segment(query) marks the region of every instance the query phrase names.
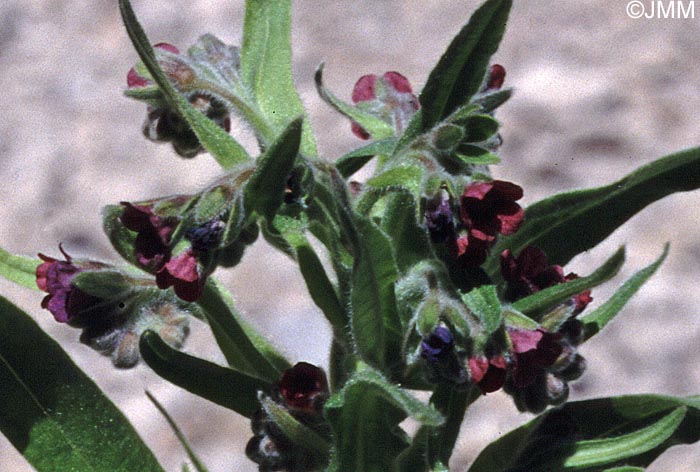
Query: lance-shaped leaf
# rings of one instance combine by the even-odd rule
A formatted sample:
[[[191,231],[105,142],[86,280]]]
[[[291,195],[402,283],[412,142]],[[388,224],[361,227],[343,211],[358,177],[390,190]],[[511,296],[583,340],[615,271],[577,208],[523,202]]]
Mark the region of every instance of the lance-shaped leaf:
[[[0,409],[0,430],[38,472],[72,471],[81,472],[102,472],[163,471],[151,452],[145,445],[124,416],[87,376],[75,365],[57,343],[47,336],[30,317],[5,299],[0,298]]]
[[[6,279],[28,288],[34,289],[38,289],[36,282],[36,269],[42,260],[12,254],[1,248],[0,249],[0,275]]]
[[[663,252],[659,258],[649,265],[635,274],[630,278],[605,302],[596,309],[589,313],[579,319],[583,322],[586,340],[597,333],[611,320],[617,315],[627,302],[656,271],[664,261],[668,253],[669,245],[666,244]]]
[[[378,372],[361,363],[359,368],[347,382],[341,391],[334,395],[327,401],[324,410],[334,432],[334,455],[329,470],[342,471],[384,471],[393,470],[393,461],[408,445],[408,439],[398,426],[408,415],[423,424],[431,426],[439,426],[444,420],[441,414],[428,406],[423,404],[398,387],[387,380]]]
[[[340,113],[358,124],[371,135],[374,140],[382,140],[394,136],[394,130],[391,124],[372,114],[364,111],[357,107],[344,102],[333,95],[323,84],[323,71],[324,65],[322,62],[317,69],[314,77],[317,91],[320,97],[328,104]]]
[[[201,143],[212,155],[223,168],[230,168],[241,163],[248,161],[250,157],[243,147],[223,129],[192,106],[171,84],[158,63],[147,36],[138,22],[131,6],[129,0],[119,0],[121,15],[129,36],[139,56],[147,68],[152,78],[158,85],[170,104],[187,122]]]
[[[396,139],[392,137],[373,142],[365,146],[359,148],[344,155],[336,160],[335,164],[342,177],[347,178],[357,172],[375,156],[383,154],[388,155],[393,151],[396,143]]]
[[[385,234],[367,218],[357,215],[355,221],[358,237],[355,243],[357,252],[353,267],[351,296],[352,314],[351,326],[354,339],[358,352],[364,360],[380,369],[394,368],[398,366],[400,359],[402,333],[394,290],[394,286],[398,277],[398,272],[391,243]]]
[[[401,272],[405,272],[419,262],[433,256],[431,247],[426,230],[418,224],[416,202],[412,194],[405,192],[396,192],[389,196],[382,221],[382,228],[392,240],[396,253],[401,256],[396,262]]]
[[[210,277],[205,285],[204,293],[197,302],[210,325],[216,340],[230,366],[234,369],[254,377],[258,377],[270,383],[276,382],[283,371],[292,365],[266,340],[247,323],[243,320],[234,308],[232,298],[229,292]]]
[[[313,301],[322,311],[327,319],[331,324],[337,334],[344,332],[348,322],[347,314],[340,302],[336,289],[328,277],[324,268],[319,258],[316,253],[310,245],[306,244],[297,247],[297,259],[299,267]]]
[[[512,307],[529,316],[540,313],[545,310],[565,301],[571,297],[591,288],[597,286],[615,276],[623,265],[625,258],[625,250],[623,246],[600,267],[589,276],[579,278],[547,288],[514,302]]]
[[[649,204],[673,193],[694,190],[700,187],[700,148],[694,148],[659,159],[640,168],[618,181],[604,187],[568,192],[553,196],[532,205],[526,209],[524,222],[515,235],[501,238],[491,252],[494,256],[483,266],[489,274],[498,278],[498,255],[508,247],[516,255],[528,245],[536,246],[547,254],[550,263],[564,265],[574,256],[595,246],[631,217]]]
[[[491,57],[496,51],[503,35],[512,0],[488,0],[477,10],[455,38],[432,71],[419,97],[422,108],[420,116],[421,124],[419,131],[427,131],[469,100],[481,87]]]
[[[244,199],[244,206],[248,212],[255,211],[260,215],[272,221],[279,207],[283,201],[288,179],[293,168],[299,149],[302,131],[302,117],[293,120],[279,137],[258,160],[257,168],[246,184]]]
[[[503,318],[501,304],[497,294],[495,285],[484,285],[474,289],[461,297],[468,309],[481,321],[486,334],[490,334],[494,332],[501,326]]]
[[[304,114],[303,106],[295,88],[292,74],[291,27],[291,0],[247,0],[241,54],[241,71],[243,80],[253,92],[258,107],[279,134],[292,119]],[[305,155],[316,155],[316,147],[312,131],[308,126],[304,126],[301,148]]]
[[[700,441],[700,397],[678,398],[650,395],[634,395],[566,403],[560,408],[551,410],[532,421],[520,427],[487,446],[475,461],[469,471],[474,472],[498,471],[521,472],[536,470],[580,471],[595,472],[625,465],[630,466],[646,467],[668,448],[677,444],[687,444]]]
[[[157,374],[172,383],[188,391],[249,418],[260,408],[257,396],[258,391],[265,391],[269,390],[270,383],[253,376],[194,357],[172,348],[167,344],[153,331],[147,331],[142,336],[140,342],[140,350],[143,359]]]

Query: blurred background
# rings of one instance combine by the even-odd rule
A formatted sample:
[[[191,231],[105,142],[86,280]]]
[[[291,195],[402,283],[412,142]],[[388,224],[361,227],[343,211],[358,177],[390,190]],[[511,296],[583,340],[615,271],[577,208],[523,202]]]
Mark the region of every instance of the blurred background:
[[[3,98],[0,131],[0,245],[14,253],[58,255],[59,241],[72,255],[110,261],[116,258],[101,230],[100,210],[105,204],[197,190],[220,172],[207,154],[190,161],[178,158],[169,146],[147,142],[140,133],[146,107],[122,96],[127,72],[137,59],[120,21],[116,1],[4,0],[0,5],[0,89]],[[498,111],[504,142],[495,175],[524,186],[526,205],[559,191],[605,184],[658,157],[699,144],[697,112],[700,108],[700,6],[694,18],[629,18],[625,0],[541,1],[515,3],[504,41],[494,59],[507,69],[506,85],[516,87],[513,99]],[[627,244],[629,260],[615,279],[592,293],[597,303],[606,299],[623,280],[658,256],[667,240],[672,250],[665,264],[607,329],[580,349],[589,362],[588,372],[573,387],[571,399],[644,392],[684,395],[700,394],[700,314],[697,292],[700,279],[700,192],[675,195],[652,205],[598,247],[572,261],[565,270],[587,275],[620,245]],[[324,60],[326,86],[348,101],[354,82],[363,74],[397,70],[408,77],[419,92],[435,62],[480,2],[474,1],[298,0],[293,9],[294,70],[300,92],[316,131],[321,153],[331,160],[361,143],[350,132],[350,124],[320,101],[311,82],[316,66]],[[245,419],[163,382],[143,364],[129,371],[115,371],[108,360],[78,342],[79,332],[58,323],[38,306],[43,295],[0,280],[0,292],[32,314],[125,413],[168,471],[179,471],[186,454],[143,392],[148,388],[172,414],[212,472],[258,470],[242,453],[251,431]],[[218,274],[232,289],[240,310],[292,360],[326,365],[330,330],[307,295],[296,267],[260,240],[247,253],[239,267]],[[201,34],[209,31],[228,43],[240,44],[244,0],[168,2],[133,0],[136,13],[153,42],[167,41],[185,50]],[[451,464],[454,471],[464,470],[484,446],[532,416],[518,413],[509,397],[499,392],[482,399],[470,410]],[[674,448],[647,470],[700,471],[700,445]],[[223,363],[206,325],[194,321],[186,351]],[[33,470],[4,438],[0,436],[0,471],[25,472]],[[236,128],[233,133],[250,146],[250,133]]]

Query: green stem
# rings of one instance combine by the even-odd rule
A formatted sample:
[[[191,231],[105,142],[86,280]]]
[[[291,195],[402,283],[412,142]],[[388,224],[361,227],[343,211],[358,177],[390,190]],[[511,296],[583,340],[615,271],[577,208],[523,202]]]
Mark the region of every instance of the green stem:
[[[439,462],[445,465],[448,464],[465,414],[468,406],[480,397],[480,390],[472,384],[465,391],[447,383],[442,383],[437,386],[430,400],[437,410],[446,417],[446,421],[442,426],[434,428],[428,439],[427,456],[432,469]]]

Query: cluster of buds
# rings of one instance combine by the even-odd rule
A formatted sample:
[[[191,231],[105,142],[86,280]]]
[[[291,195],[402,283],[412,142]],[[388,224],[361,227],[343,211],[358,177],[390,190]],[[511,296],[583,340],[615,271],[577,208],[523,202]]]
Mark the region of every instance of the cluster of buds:
[[[277,385],[273,386],[271,396],[262,400],[263,408],[254,414],[251,425],[254,436],[249,441],[246,448],[246,455],[260,466],[260,470],[276,471],[281,470],[293,470],[297,471],[315,470],[319,465],[314,457],[296,444],[294,438],[288,437],[274,419],[275,415],[269,410],[281,408],[297,421],[325,438],[329,436],[330,432],[322,414],[323,406],[329,395],[329,388],[324,370],[305,362],[300,362],[285,371]]]
[[[169,294],[160,295],[150,280],[133,277],[109,265],[94,261],[73,259],[60,247],[65,260],[59,260],[42,254],[38,255],[44,262],[36,268],[36,283],[38,288],[48,293],[42,301],[41,306],[50,311],[57,322],[64,323],[83,330],[80,338],[81,342],[106,355],[111,356],[114,365],[123,368],[133,367],[139,360],[139,341],[141,334],[147,330],[155,331],[165,342],[176,348],[181,347],[188,333],[190,309]]]

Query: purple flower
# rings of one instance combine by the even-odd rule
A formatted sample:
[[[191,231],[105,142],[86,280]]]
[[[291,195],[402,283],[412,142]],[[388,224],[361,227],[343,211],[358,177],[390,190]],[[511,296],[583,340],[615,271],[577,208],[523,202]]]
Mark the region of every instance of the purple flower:
[[[437,326],[431,333],[422,340],[421,345],[421,356],[426,359],[429,363],[435,363],[446,358],[451,354],[454,348],[454,339],[449,329],[443,326]]]
[[[299,362],[293,367],[284,371],[283,375],[278,385],[280,394],[286,405],[290,408],[310,413],[318,413],[323,402],[328,395],[329,389],[326,376],[323,370],[311,364],[304,362]]]
[[[71,283],[74,276],[85,270],[74,265],[71,257],[59,246],[60,251],[65,256],[65,261],[60,261],[40,253],[38,255],[44,262],[36,268],[36,283],[39,289],[49,293],[43,299],[41,303],[42,308],[47,309],[52,313],[56,321],[62,323],[69,323],[76,317],[78,313],[95,305],[99,300],[75,287]]]
[[[129,202],[119,202],[125,208],[119,219],[127,229],[138,232],[135,240],[134,249],[138,262],[144,266],[154,271],[158,270],[171,258],[170,239],[178,223],[177,217],[164,218],[154,214],[152,205],[135,205]]]
[[[202,294],[205,281],[205,277],[201,275],[199,266],[195,251],[189,249],[176,257],[169,260],[156,274],[156,284],[161,289],[166,289],[172,286],[177,296],[181,299],[188,302],[195,302]]]
[[[364,75],[355,84],[352,94],[352,101],[356,104],[364,102],[375,102],[371,108],[378,115],[390,122],[398,133],[402,130],[410,118],[420,107],[417,97],[413,94],[411,86],[407,78],[397,72],[392,71],[384,73],[380,78],[374,74]],[[351,125],[353,134],[360,138],[365,140],[370,138],[370,134],[357,123],[353,121]]]
[[[439,195],[427,201],[425,213],[426,222],[426,226],[428,230],[432,241],[436,243],[445,243],[455,238],[455,230],[453,214],[449,198],[442,195]]]
[[[462,222],[471,234],[476,238],[486,241],[493,241],[497,233],[508,235],[515,233],[522,222],[524,215],[523,209],[515,202],[524,196],[522,188],[515,184],[499,180],[488,182],[479,182],[469,185],[465,190],[460,199],[460,214]]]

